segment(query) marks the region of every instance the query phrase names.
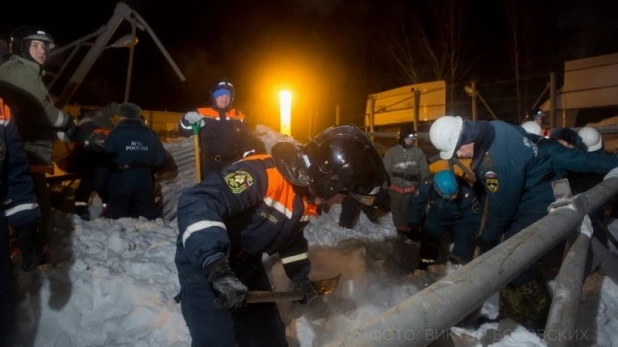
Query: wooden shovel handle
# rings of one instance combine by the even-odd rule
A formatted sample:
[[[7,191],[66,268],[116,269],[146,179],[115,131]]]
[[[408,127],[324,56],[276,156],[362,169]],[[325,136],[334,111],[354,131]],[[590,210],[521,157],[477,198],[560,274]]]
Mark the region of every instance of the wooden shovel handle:
[[[269,291],[250,291],[247,296],[246,303],[254,303],[277,302],[281,302],[300,301],[305,298],[305,294],[300,291],[279,292]]]

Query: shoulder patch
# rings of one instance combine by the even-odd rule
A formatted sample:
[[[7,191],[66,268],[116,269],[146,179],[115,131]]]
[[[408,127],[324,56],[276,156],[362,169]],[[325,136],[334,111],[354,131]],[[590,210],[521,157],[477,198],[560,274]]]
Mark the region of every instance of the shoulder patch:
[[[239,194],[243,192],[251,186],[252,186],[254,182],[254,178],[246,171],[242,170],[238,170],[228,174],[223,178],[234,194]]]

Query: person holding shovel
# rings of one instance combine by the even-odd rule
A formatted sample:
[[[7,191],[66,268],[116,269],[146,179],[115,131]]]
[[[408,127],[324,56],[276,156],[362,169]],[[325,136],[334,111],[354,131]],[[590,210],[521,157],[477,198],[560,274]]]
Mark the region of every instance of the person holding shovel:
[[[296,290],[304,293],[303,303],[307,303],[316,297],[316,290],[309,279],[310,267],[307,241],[304,237],[303,230],[320,205],[326,206],[340,203],[348,195],[370,206],[388,176],[379,154],[364,133],[353,125],[333,127],[325,130],[303,147],[285,142],[276,144],[272,149],[272,155],[255,155],[239,161],[207,177],[199,184],[183,193],[179,201],[177,215],[179,231],[175,261],[178,269],[181,292],[175,299],[181,303],[182,313],[192,337],[192,346],[282,346],[287,346],[284,326],[275,303],[245,304],[250,291],[268,291],[272,290],[262,263],[262,253],[279,254],[286,273],[293,283]]]
[[[205,178],[211,171],[219,171],[224,167],[255,152],[252,135],[245,122],[245,115],[237,109],[233,108],[233,104],[235,97],[235,88],[229,81],[222,79],[210,90],[211,106],[200,108],[185,114],[179,121],[178,132],[180,136],[199,135],[199,142],[201,178]]]

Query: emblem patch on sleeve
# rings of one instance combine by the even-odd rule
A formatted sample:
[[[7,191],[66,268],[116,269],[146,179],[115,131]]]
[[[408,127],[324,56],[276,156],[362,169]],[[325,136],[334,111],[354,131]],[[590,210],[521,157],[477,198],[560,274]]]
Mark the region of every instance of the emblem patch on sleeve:
[[[243,170],[238,170],[228,174],[224,178],[225,182],[227,183],[231,190],[235,194],[239,194],[243,192],[251,186],[252,186],[254,182],[254,178],[247,172]]]
[[[485,174],[485,185],[488,191],[495,193],[499,190],[499,184],[498,177],[496,173],[492,171],[487,171]]]

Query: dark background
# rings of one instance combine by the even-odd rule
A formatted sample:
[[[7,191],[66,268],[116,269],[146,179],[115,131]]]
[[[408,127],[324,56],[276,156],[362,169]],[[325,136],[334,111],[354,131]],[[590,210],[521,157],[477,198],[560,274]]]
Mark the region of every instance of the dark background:
[[[218,78],[227,76],[237,88],[237,106],[250,116],[250,123],[278,126],[277,92],[284,87],[294,92],[294,127],[304,135],[309,113],[318,114],[317,125],[318,130],[334,123],[335,105],[340,105],[342,122],[362,124],[367,94],[411,83],[445,79],[448,85],[447,111],[469,116],[470,100],[463,92],[463,86],[475,78],[482,94],[500,118],[516,122],[531,107],[547,84],[549,71],[562,71],[564,61],[618,51],[618,23],[615,19],[616,0],[577,0],[420,0],[416,1],[392,0],[375,1],[363,0],[237,0],[215,1],[182,0],[170,1],[134,0],[126,3],[142,16],[153,29],[187,78],[187,82],[180,82],[147,33],[138,31],[139,43],[136,48],[130,100],[147,109],[183,112],[208,103],[208,91]],[[3,0],[0,5],[0,36],[7,37],[16,26],[38,24],[47,28],[61,46],[94,31],[110,19],[116,2],[111,0],[53,1]],[[109,49],[104,51],[71,102],[93,105],[103,105],[113,101],[122,101],[129,49]],[[114,38],[130,33],[130,24],[123,22]],[[62,57],[49,62],[49,71],[56,71],[62,63]],[[61,79],[51,92],[58,96],[67,80]],[[80,60],[76,59],[63,75],[66,79]],[[488,117],[483,108],[479,107],[482,119]],[[515,77],[519,76],[519,99]],[[88,49],[82,48],[78,57],[83,56]]]

